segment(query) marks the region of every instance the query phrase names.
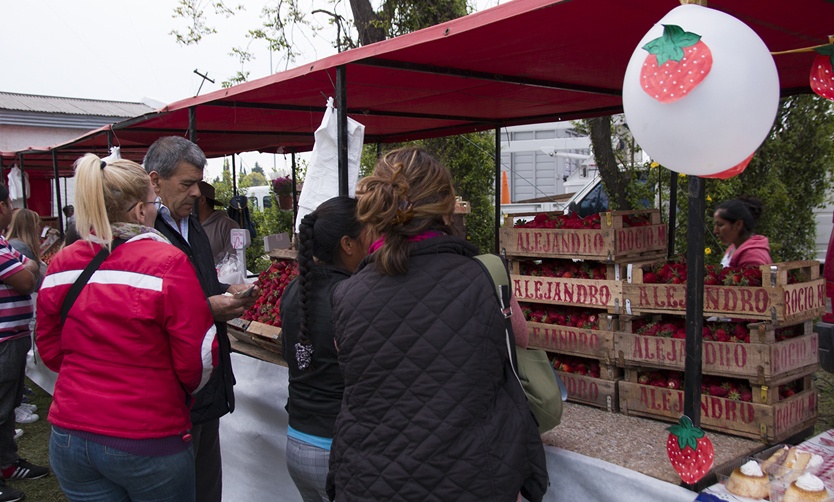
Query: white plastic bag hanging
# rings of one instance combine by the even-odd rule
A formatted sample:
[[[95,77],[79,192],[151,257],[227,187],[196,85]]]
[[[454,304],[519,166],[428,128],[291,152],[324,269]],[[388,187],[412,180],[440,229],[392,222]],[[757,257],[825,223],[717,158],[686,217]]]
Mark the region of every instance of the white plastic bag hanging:
[[[24,176],[16,163],[11,169],[8,176],[8,180],[9,198],[13,204],[16,200],[22,200],[24,197],[24,188],[27,199],[30,194],[30,190],[28,176],[28,172]]]
[[[333,99],[331,96],[328,100],[322,123],[315,132],[315,142],[298,204],[298,215],[296,221],[296,232],[303,217],[317,208],[319,204],[331,198],[339,195],[338,178],[338,121]],[[348,147],[348,195],[354,196],[358,177],[364,137],[364,125],[348,117],[347,123]]]

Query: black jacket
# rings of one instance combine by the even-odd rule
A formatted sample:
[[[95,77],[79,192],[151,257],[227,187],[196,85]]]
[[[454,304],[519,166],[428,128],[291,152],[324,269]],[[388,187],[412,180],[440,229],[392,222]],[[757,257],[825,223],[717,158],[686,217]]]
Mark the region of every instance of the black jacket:
[[[505,324],[496,300],[491,280],[472,256],[477,252],[467,241],[443,235],[411,244],[406,275],[386,276],[375,272],[372,254],[352,277],[336,285],[333,296],[334,331],[345,381],[344,401],[336,425],[328,476],[328,492],[338,500],[479,501],[513,502],[520,490],[528,500],[541,501],[548,482],[543,445],[522,390],[509,365],[505,337]]]
[[[289,396],[286,407],[289,415],[289,426],[298,431],[321,437],[332,438],[334,423],[341,407],[344,383],[338,363],[338,355],[334,345],[332,324],[331,291],[336,284],[350,277],[350,273],[336,267],[319,266],[314,268],[308,281],[309,295],[307,301],[309,329],[313,350],[312,365],[304,371],[298,369],[295,354],[295,346],[300,336],[300,283],[298,278],[294,279],[286,289],[281,300],[280,308],[282,323],[282,343],[283,353],[289,369]]]
[[[226,322],[215,322],[219,347],[219,364],[214,370],[207,385],[194,396],[195,401],[191,410],[191,420],[194,425],[218,418],[234,410],[234,395],[233,386],[235,382],[232,370],[230,355],[231,348],[227,333]],[[194,215],[189,216],[189,242],[186,242],[180,233],[165,222],[161,215],[158,215],[154,227],[189,257],[196,270],[205,298],[224,293],[229,286],[219,283],[209,241],[199,222]]]

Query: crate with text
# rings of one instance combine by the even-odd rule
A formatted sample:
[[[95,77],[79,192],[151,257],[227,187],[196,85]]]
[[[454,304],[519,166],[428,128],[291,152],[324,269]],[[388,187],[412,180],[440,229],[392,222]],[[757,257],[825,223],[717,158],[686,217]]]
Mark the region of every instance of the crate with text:
[[[814,373],[819,368],[818,335],[814,333],[812,321],[804,321],[794,325],[774,327],[768,323],[733,320],[704,320],[702,332],[702,370],[704,374],[744,378],[754,384],[765,385],[786,380],[796,376]],[[620,323],[621,329],[613,334],[617,364],[622,367],[650,367],[683,370],[685,365],[686,329],[684,316],[652,315],[648,316],[621,316]]]
[[[618,411],[619,403],[617,395],[617,382],[621,374],[619,369],[611,365],[600,364],[599,360],[549,353],[554,368],[567,389],[568,393],[568,401],[591,405],[606,410],[614,412]]]
[[[596,261],[577,261],[565,259],[542,258],[544,259],[515,259],[510,262],[511,285],[514,297],[520,301],[546,304],[579,306],[605,310],[615,314],[621,305],[621,281],[617,280],[615,266]]]
[[[616,316],[576,307],[527,303],[520,303],[522,310],[528,322],[529,346],[563,354],[595,358],[607,364],[613,364],[613,334],[617,324]]]
[[[799,261],[757,266],[723,268],[713,265],[705,268],[703,311],[704,316],[716,316],[763,320],[785,324],[816,318],[825,312],[826,301],[824,280],[819,273],[819,261]],[[653,267],[645,265],[628,268],[622,288],[625,314],[662,313],[686,314],[687,282],[687,265],[681,261],[659,262]]]
[[[702,428],[760,440],[766,443],[779,442],[813,426],[818,418],[818,396],[809,377],[785,384],[776,391],[748,385],[744,381],[705,376],[702,387],[700,412]],[[618,391],[621,413],[631,416],[642,416],[676,423],[684,411],[683,373],[666,371],[635,372],[627,370],[623,380],[618,381]],[[768,394],[767,403],[757,402],[756,392]],[[670,375],[674,375],[674,384],[670,386]]]
[[[575,212],[568,215],[560,213],[536,213],[507,215],[504,226],[499,230],[500,248],[507,256],[585,259],[612,262],[644,256],[665,257],[667,246],[667,226],[661,223],[659,210],[619,211],[598,213],[581,219]],[[531,217],[530,221],[518,220],[525,217]]]

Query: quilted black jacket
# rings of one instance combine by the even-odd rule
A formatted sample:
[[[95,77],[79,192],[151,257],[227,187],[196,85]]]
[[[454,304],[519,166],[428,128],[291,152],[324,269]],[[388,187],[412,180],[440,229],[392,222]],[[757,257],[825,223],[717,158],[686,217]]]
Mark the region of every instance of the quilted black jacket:
[[[504,325],[490,278],[472,257],[477,251],[464,240],[444,235],[411,244],[407,274],[396,276],[379,275],[372,264],[374,255],[369,256],[354,276],[334,288],[334,331],[339,350],[339,361],[345,377],[345,394],[335,430],[328,477],[329,494],[337,500],[470,501],[514,501],[519,491],[532,501],[541,500],[548,483],[543,445],[522,391],[508,364]]]

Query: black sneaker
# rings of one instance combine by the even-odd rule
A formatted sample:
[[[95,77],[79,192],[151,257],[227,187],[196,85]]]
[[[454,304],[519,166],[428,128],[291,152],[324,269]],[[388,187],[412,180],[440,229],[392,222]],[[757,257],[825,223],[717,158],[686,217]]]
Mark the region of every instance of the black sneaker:
[[[15,502],[23,500],[25,497],[24,493],[14,488],[8,486],[0,479],[0,502]]]
[[[20,458],[17,463],[1,470],[2,476],[5,479],[38,479],[47,476],[50,470],[46,467],[37,466],[30,463],[24,459]]]

